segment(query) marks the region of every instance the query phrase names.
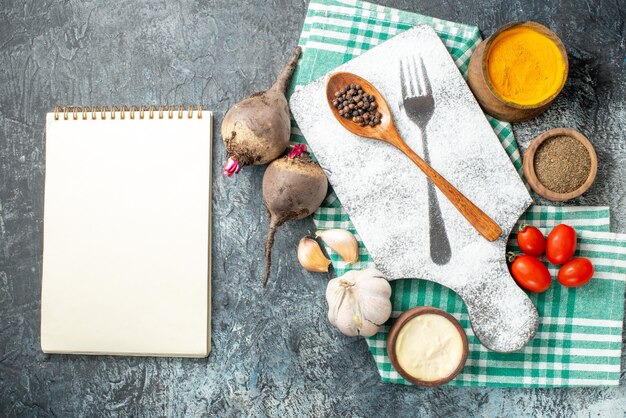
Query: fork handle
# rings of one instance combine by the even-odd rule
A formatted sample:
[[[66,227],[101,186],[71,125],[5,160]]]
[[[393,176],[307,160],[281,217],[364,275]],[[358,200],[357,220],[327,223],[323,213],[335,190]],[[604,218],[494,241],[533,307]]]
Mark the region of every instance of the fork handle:
[[[442,176],[418,155],[403,141],[398,133],[396,138],[387,138],[388,141],[399,149],[417,165],[425,174],[439,189],[478,232],[489,241],[494,241],[503,233],[498,224],[467,198]]]

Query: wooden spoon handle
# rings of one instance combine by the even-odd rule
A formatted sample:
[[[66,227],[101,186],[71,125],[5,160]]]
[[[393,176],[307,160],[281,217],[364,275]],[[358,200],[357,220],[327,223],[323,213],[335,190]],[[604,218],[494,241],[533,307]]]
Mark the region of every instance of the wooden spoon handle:
[[[499,225],[467,198],[409,147],[403,140],[395,140],[393,139],[388,141],[398,148],[414,162],[439,189],[468,221],[483,237],[490,241],[494,241],[503,233]]]

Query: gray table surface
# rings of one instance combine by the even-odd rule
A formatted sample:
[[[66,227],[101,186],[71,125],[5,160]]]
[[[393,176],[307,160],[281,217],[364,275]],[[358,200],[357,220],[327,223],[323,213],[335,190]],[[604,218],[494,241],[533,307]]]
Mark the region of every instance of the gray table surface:
[[[58,104],[95,105],[110,104],[203,104],[214,111],[217,128],[227,108],[249,93],[269,87],[297,42],[308,2],[279,0],[247,2],[217,1],[5,1],[0,4],[0,416],[350,416],[624,416],[626,405],[625,373],[619,387],[546,390],[447,387],[423,389],[381,383],[364,340],[342,336],[327,323],[324,293],[327,276],[304,273],[294,257],[298,239],[314,226],[310,220],[284,225],[276,238],[273,277],[266,291],[260,287],[264,264],[262,248],[268,222],[259,195],[264,167],[247,168],[232,180],[220,176],[225,154],[218,128],[214,139],[213,338],[211,355],[204,359],[129,358],[44,355],[39,348],[39,333],[44,153],[44,114]],[[571,205],[611,205],[614,232],[626,232],[626,44],[626,4],[623,0],[585,1],[481,0],[477,2],[381,0],[383,4],[479,26],[486,36],[508,20],[531,19],[548,25],[562,37],[570,57],[570,76],[564,91],[550,110],[536,120],[513,126],[523,147],[537,134],[551,127],[568,126],[585,132],[596,146],[600,162],[598,179],[590,191]]]

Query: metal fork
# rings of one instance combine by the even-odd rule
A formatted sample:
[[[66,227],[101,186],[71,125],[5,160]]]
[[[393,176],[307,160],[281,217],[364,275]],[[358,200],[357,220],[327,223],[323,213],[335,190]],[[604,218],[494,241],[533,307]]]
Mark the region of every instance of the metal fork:
[[[422,58],[420,56],[419,64],[414,56],[410,60],[400,59],[400,75],[402,94],[401,109],[403,108],[408,117],[420,130],[423,144],[423,159],[430,165],[426,129],[435,109],[435,104],[431,87]],[[446,232],[437,196],[433,182],[428,181],[429,217],[430,247],[430,253],[432,261],[439,265],[447,264],[451,257],[451,250],[448,236]]]

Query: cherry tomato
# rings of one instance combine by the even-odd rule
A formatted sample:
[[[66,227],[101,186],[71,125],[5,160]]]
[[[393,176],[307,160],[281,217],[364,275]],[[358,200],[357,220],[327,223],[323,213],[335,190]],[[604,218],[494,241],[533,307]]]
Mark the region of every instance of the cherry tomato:
[[[565,263],[571,259],[575,253],[577,242],[576,231],[571,227],[564,224],[558,225],[549,233],[546,244],[546,256],[551,263],[556,265]]]
[[[545,239],[543,233],[535,227],[524,224],[521,225],[517,236],[517,240],[520,250],[524,252],[525,254],[537,257],[543,255],[545,248]]]
[[[558,282],[567,287],[579,287],[589,282],[593,276],[594,272],[594,268],[590,260],[583,258],[574,258],[561,267],[558,273]]]
[[[549,288],[552,280],[549,272],[546,266],[541,261],[534,257],[524,254],[523,254],[516,257],[511,266],[511,272],[518,285],[524,289],[531,292],[543,292]]]

